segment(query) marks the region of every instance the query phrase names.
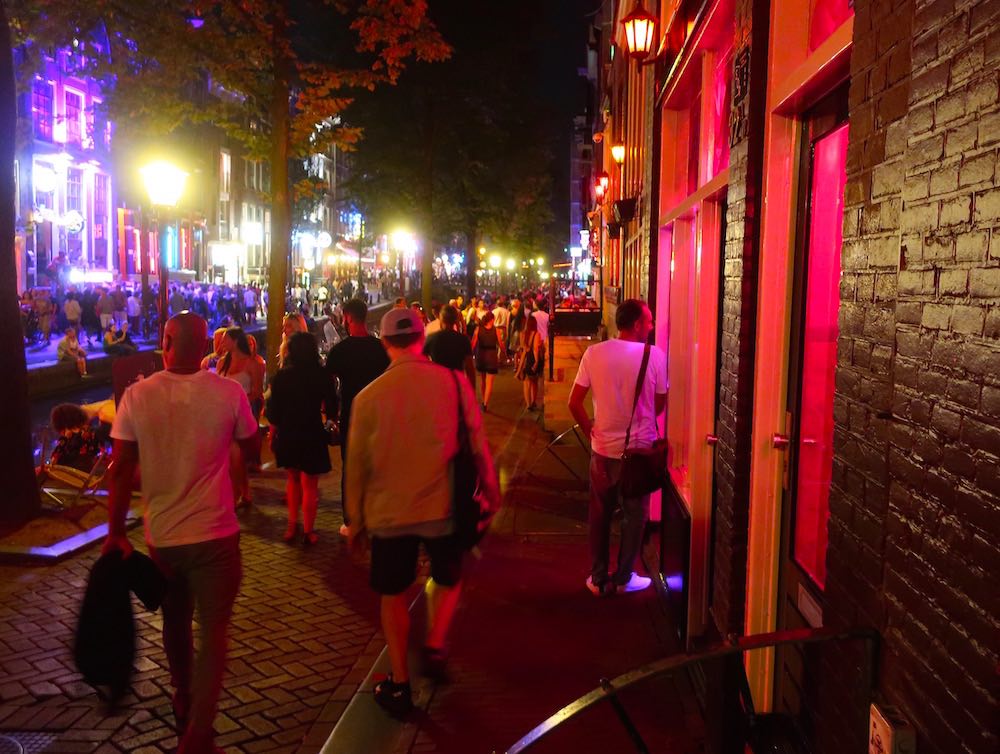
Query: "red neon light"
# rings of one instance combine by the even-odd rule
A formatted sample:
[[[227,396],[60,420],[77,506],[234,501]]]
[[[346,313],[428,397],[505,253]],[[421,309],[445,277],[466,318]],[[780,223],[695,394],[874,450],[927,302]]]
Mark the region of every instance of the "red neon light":
[[[840,267],[848,129],[846,124],[815,142],[811,188],[811,205],[807,259],[804,340],[794,530],[794,559],[822,588],[826,576],[827,527],[833,454],[833,404],[837,353]]]
[[[812,0],[810,10],[809,50],[814,51],[838,28],[853,15],[852,0]]]

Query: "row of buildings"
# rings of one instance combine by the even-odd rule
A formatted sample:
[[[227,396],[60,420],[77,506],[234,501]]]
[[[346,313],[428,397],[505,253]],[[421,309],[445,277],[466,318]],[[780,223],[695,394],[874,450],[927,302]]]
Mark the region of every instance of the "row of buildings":
[[[211,282],[255,282],[265,280],[271,252],[269,171],[267,163],[244,158],[241,150],[216,129],[193,127],[181,130],[170,137],[170,157],[189,174],[183,197],[172,217],[159,217],[157,234],[138,172],[146,157],[114,142],[114,124],[107,119],[102,106],[105,95],[100,82],[81,73],[88,55],[104,55],[100,36],[43,54],[39,70],[22,74],[32,80],[19,82],[18,143],[16,153],[16,253],[19,291],[61,282],[112,282],[141,274],[145,255],[149,271],[155,273],[161,257],[157,242],[164,244],[165,258],[173,278]],[[345,198],[342,186],[349,169],[349,155],[335,147],[327,153],[314,155],[305,166],[311,176],[326,183],[326,191],[307,216],[295,219],[300,230],[294,240],[289,281],[308,283],[309,276],[357,273],[364,218]],[[15,52],[19,71],[25,71],[23,49]]]
[[[812,650],[798,644],[748,653],[744,665],[756,709],[784,713],[816,752],[904,751],[876,747],[870,702],[899,713],[898,741],[913,733],[920,754],[988,754],[1000,750],[998,671],[1000,667],[1000,193],[1000,5],[980,0],[607,0],[596,15],[591,38],[593,174],[582,188],[589,210],[592,261],[602,281],[605,324],[613,333],[615,307],[627,297],[643,297],[655,312],[655,341],[668,352],[670,393],[665,433],[671,444],[670,482],[659,503],[661,524],[660,578],[686,642],[804,628],[873,628],[880,637],[877,662],[870,668],[858,642],[831,640]],[[652,25],[651,50],[641,59],[628,53],[646,37],[635,21]]]

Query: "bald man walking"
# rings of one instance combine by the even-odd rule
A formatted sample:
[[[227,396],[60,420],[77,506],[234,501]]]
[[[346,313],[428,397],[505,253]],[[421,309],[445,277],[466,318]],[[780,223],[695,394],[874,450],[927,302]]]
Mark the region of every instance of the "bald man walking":
[[[163,604],[163,639],[174,688],[173,707],[177,721],[180,754],[215,754],[213,723],[224,676],[228,627],[242,575],[238,527],[229,472],[229,448],[235,438],[248,458],[259,428],[240,384],[199,368],[207,338],[207,325],[199,315],[184,311],[167,321],[162,345],[165,370],[130,386],[122,397],[111,432],[114,442],[110,497],[109,534],[102,551],[122,550],[126,556],[133,550],[124,530],[135,469],[141,467],[145,530],[151,555],[168,579],[168,592]],[[200,634],[198,654],[194,655],[192,623],[197,609]]]

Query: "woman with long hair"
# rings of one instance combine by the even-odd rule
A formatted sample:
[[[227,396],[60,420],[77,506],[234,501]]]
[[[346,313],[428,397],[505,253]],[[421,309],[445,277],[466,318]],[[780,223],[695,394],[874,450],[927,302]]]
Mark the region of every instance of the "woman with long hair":
[[[308,332],[308,325],[304,315],[300,312],[288,312],[284,317],[282,323],[282,340],[279,349],[279,368],[283,365],[286,358],[289,339],[296,333],[303,332]]]
[[[499,341],[497,331],[494,325],[494,315],[488,310],[481,317],[477,328],[472,338],[472,348],[476,369],[480,376],[480,382],[482,397],[482,410],[486,412],[492,392],[494,379],[499,370]]]
[[[544,371],[545,351],[545,345],[538,333],[537,320],[533,317],[527,317],[524,321],[524,329],[521,334],[520,347],[515,373],[517,377],[523,381],[523,393],[526,407],[530,411],[537,411],[538,387],[539,380]]]
[[[226,330],[222,340],[222,347],[224,354],[217,367],[218,374],[238,382],[246,393],[251,404],[260,407],[262,399],[264,370],[254,357],[247,335],[240,327],[231,327]],[[252,505],[252,495],[249,483],[248,469],[238,445],[234,442],[231,449],[230,460],[230,470],[237,507]]]
[[[295,333],[289,338],[287,358],[284,365],[273,378],[266,413],[268,420],[274,429],[272,444],[277,465],[287,471],[286,492],[288,511],[288,524],[283,540],[290,543],[296,535],[299,510],[302,514],[304,544],[313,545],[319,539],[314,531],[318,502],[318,476],[331,470],[327,440],[323,419],[329,393],[329,384],[321,366],[316,340],[309,333]]]

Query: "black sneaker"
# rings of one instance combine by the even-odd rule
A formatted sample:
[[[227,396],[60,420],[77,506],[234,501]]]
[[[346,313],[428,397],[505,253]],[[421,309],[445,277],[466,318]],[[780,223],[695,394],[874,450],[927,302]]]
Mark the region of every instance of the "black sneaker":
[[[392,716],[401,717],[409,713],[413,708],[410,682],[400,683],[393,682],[391,673],[387,679],[376,684],[374,688],[374,700]]]

